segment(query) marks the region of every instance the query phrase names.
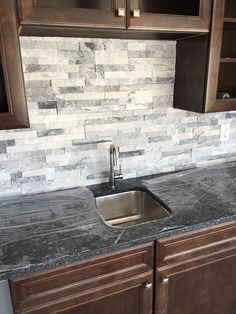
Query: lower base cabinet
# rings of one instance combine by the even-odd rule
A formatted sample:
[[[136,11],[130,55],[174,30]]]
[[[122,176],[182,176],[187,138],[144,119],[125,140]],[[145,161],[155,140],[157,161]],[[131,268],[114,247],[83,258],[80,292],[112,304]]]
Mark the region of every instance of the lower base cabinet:
[[[152,314],[153,302],[153,244],[149,244],[119,252],[83,261],[33,275],[11,280],[10,282],[15,312],[17,314],[112,314]]]
[[[155,314],[236,314],[236,223],[233,223],[207,229],[167,239],[161,240],[157,242],[157,255],[156,259],[157,263],[156,274],[156,307]]]
[[[236,314],[236,222],[232,222],[156,241],[155,247],[153,243],[101,256],[23,277],[12,279],[10,283],[15,313],[20,314],[151,314]]]

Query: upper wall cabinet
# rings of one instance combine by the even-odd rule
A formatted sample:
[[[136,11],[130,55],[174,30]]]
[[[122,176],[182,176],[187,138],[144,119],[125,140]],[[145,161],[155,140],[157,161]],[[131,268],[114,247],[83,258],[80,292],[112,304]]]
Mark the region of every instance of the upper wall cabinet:
[[[27,127],[29,126],[24,86],[20,52],[15,13],[14,0],[0,0],[0,129],[6,129]]]
[[[235,78],[236,72],[236,0],[214,0],[213,13],[211,29],[211,33],[209,34],[177,41],[176,77],[174,103],[176,108],[200,112],[210,112],[229,111],[236,110],[236,82]]]
[[[225,0],[223,1],[219,1],[219,7],[218,12],[216,11],[215,19],[218,19],[219,22],[215,21],[214,30],[212,33],[212,39],[210,49],[210,58],[208,76],[208,85],[207,102],[209,109],[214,111],[231,110],[236,110],[236,82],[235,78],[236,74],[236,0]]]
[[[105,28],[126,29],[126,0],[18,0],[18,7],[21,25],[50,26],[77,27],[100,28]]]
[[[129,28],[132,29],[145,29],[163,31],[200,32],[206,32],[209,30],[210,24],[212,4],[212,0],[130,0],[130,11]]]
[[[196,33],[209,31],[211,12],[211,0],[116,0],[18,0],[18,6],[21,25],[27,27],[39,27],[43,26],[52,27],[78,27],[106,29],[119,29],[146,30],[169,32],[192,32]]]

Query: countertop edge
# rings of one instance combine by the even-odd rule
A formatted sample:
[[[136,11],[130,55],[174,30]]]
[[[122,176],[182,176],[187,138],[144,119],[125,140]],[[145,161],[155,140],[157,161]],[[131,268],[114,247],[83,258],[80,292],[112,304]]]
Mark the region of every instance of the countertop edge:
[[[179,229],[169,230],[156,234],[141,238],[139,238],[119,244],[119,243],[106,247],[96,249],[96,250],[87,251],[83,252],[78,255],[68,256],[64,256],[58,259],[44,263],[30,265],[30,266],[18,268],[14,270],[4,272],[0,274],[0,281],[4,280],[8,280],[12,279],[26,276],[58,267],[62,267],[70,263],[78,262],[84,260],[104,254],[108,254],[116,251],[126,249],[135,246],[155,241],[160,239],[167,238],[178,235],[199,230],[204,229],[208,227],[215,226],[236,220],[236,215],[230,215],[232,216],[224,217],[218,219],[180,228]]]

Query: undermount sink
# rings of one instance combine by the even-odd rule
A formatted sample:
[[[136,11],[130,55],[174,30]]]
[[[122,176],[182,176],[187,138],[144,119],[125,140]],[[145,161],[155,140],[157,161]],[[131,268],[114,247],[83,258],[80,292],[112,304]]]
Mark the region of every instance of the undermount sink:
[[[165,208],[158,199],[151,195],[151,193],[139,190],[130,191],[98,197],[95,198],[96,206],[98,211],[106,223],[114,227],[126,227],[136,225],[145,222],[162,219],[171,216],[170,210]]]

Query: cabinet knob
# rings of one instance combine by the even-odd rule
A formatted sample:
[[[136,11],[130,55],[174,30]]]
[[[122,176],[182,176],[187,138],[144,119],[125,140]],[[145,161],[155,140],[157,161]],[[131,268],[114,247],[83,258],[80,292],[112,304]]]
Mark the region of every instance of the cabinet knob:
[[[163,277],[162,279],[162,283],[163,285],[167,285],[169,281],[169,278]]]
[[[118,14],[118,16],[121,17],[125,17],[126,15],[126,9],[124,8],[118,8],[118,12],[117,10]]]
[[[141,17],[141,13],[140,9],[134,9],[133,12],[133,17],[136,18]]]
[[[151,283],[146,283],[145,286],[145,288],[147,291],[152,290],[153,284]]]

